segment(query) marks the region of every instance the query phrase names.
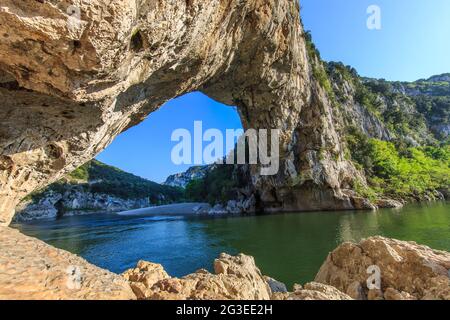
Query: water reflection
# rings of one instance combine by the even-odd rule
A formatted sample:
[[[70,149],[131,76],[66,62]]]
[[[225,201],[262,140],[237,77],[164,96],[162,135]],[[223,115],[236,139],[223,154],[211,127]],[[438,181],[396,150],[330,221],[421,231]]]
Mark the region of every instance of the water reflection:
[[[340,221],[339,228],[337,236],[337,242],[354,241],[352,242],[358,241],[368,235],[372,235],[381,234],[379,222],[380,214],[383,214],[378,211],[373,211],[371,212],[367,212],[363,215],[359,214],[353,214],[343,215],[340,217]]]

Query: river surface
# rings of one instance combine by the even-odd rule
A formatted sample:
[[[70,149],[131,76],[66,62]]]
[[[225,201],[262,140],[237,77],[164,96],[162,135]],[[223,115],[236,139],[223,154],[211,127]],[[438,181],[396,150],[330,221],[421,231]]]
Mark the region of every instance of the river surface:
[[[450,251],[450,203],[437,203],[429,205],[411,205],[399,210],[382,210],[375,212],[324,212],[266,215],[243,217],[208,218],[177,216],[126,217],[113,214],[101,214],[81,216],[65,217],[55,221],[40,221],[12,225],[24,233],[42,240],[52,245],[82,256],[91,263],[118,273],[136,265],[137,261],[141,259],[162,264],[168,273],[173,276],[182,276],[203,268],[212,269],[213,260],[222,252],[233,254],[241,252],[254,256],[263,273],[284,282],[290,287],[294,283],[304,283],[312,280],[329,252],[343,241],[358,241],[362,238],[374,235],[380,235],[405,240],[411,240],[439,249]]]

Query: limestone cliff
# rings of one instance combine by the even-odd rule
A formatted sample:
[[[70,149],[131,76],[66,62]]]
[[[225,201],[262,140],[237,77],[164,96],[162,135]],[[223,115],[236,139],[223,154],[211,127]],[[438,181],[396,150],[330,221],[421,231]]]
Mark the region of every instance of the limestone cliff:
[[[43,219],[53,219],[65,216],[81,215],[94,213],[117,212],[150,207],[152,205],[147,198],[137,199],[126,199],[106,194],[93,193],[85,190],[82,186],[78,186],[66,185],[64,190],[58,191],[51,190],[44,192],[35,198],[27,198],[20,203],[16,208],[16,213],[12,221],[20,222]]]
[[[342,190],[348,195],[353,195],[352,203],[355,208],[386,207],[398,207],[409,201],[419,201],[442,200],[448,196],[450,183],[450,148],[447,131],[449,121],[450,99],[450,84],[445,75],[431,77],[432,80],[420,80],[410,83],[391,82],[381,79],[370,79],[360,77],[354,68],[340,63],[322,61],[310,38],[307,36],[308,57],[313,69],[313,76],[326,93],[331,106],[330,115],[337,133],[345,150],[345,157],[355,163],[369,183],[365,186],[361,178],[349,181],[348,188]],[[237,205],[253,197],[254,206],[249,206],[254,210],[261,211],[280,210],[276,202],[279,197],[278,193],[273,193],[273,201],[260,201],[261,190],[249,188],[245,182],[253,179],[246,166],[216,166],[193,184],[187,184],[186,196],[194,201],[207,201],[211,203],[221,203],[224,207],[220,211],[236,212],[242,210],[242,206]],[[308,171],[301,172],[293,182],[292,190],[297,183],[303,185],[302,175]],[[328,151],[321,147],[319,151],[319,157],[325,157]],[[187,173],[182,175],[185,184],[191,175]],[[330,206],[333,210],[339,208]],[[263,192],[268,190],[262,187]]]
[[[304,33],[299,17],[299,2],[287,0],[252,0],[130,1],[78,0],[64,1],[4,0],[0,9],[0,97],[2,101],[0,143],[0,224],[8,224],[14,214],[14,208],[21,199],[31,192],[59,179],[100,152],[121,132],[138,123],[168,100],[190,91],[199,90],[220,102],[237,106],[244,128],[281,128],[281,168],[277,176],[259,177],[257,167],[251,168],[251,185],[257,193],[259,201],[270,210],[343,209],[356,207],[351,197],[344,194],[343,189],[351,188],[355,179],[364,181],[344,155],[344,148],[333,119],[331,104],[326,92],[314,78],[306,50]]]
[[[207,173],[214,169],[216,167],[213,163],[212,165],[198,166],[194,166],[183,172],[171,175],[167,178],[163,184],[169,186],[185,188],[191,181],[201,179],[205,177]]]
[[[332,62],[324,64],[331,87],[330,91],[339,110],[340,118],[336,121],[341,121],[345,127],[353,126],[369,137],[387,141],[402,140],[411,146],[429,145],[445,141],[448,136],[447,129],[450,119],[450,82],[436,82],[425,80],[420,80],[413,82],[394,82],[381,79],[361,78],[355,69],[341,63]],[[434,76],[429,79],[447,79],[442,76]]]
[[[392,83],[393,90],[404,94],[411,97],[416,105],[418,111],[424,116],[429,127],[438,139],[444,140],[449,138],[450,134],[450,74],[446,73],[447,74],[436,75],[426,79],[421,79],[411,83],[403,82],[396,82]]]

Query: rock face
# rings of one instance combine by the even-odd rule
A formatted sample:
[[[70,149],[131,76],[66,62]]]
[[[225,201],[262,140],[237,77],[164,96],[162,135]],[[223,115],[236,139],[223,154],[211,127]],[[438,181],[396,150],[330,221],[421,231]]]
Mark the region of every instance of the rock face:
[[[175,187],[187,188],[186,187],[191,181],[199,179],[204,178],[207,173],[214,169],[217,166],[213,164],[212,165],[200,166],[196,166],[190,167],[187,171],[169,176],[163,184]]]
[[[193,274],[188,275],[182,278],[170,278],[162,269],[160,265],[149,264],[140,262],[136,269],[127,270],[124,274],[125,278],[130,279],[133,290],[138,293],[138,298],[152,299],[157,300],[164,300],[168,299],[172,300],[199,299],[216,300],[220,299],[247,300],[266,300],[270,299],[271,291],[269,286],[256,266],[253,258],[242,254],[235,257],[223,254],[214,262],[215,275],[205,270],[200,270]]]
[[[101,194],[86,192],[79,188],[71,188],[63,193],[59,193],[50,191],[44,194],[44,197],[36,202],[30,200],[21,202],[16,209],[16,214],[13,221],[24,221],[44,219],[55,218],[65,216],[84,214],[99,212],[113,212],[150,207],[150,203],[148,199],[124,199],[105,194]]]
[[[0,226],[0,299],[50,299],[71,299],[93,300],[98,299],[114,299],[127,300],[136,298],[126,280],[119,276],[110,272],[94,266],[82,259],[68,252],[54,248],[38,240],[22,235],[16,230]]]
[[[331,285],[357,299],[392,299],[396,300],[413,299],[450,299],[450,253],[431,249],[413,242],[408,242],[380,237],[374,237],[362,241],[358,244],[350,243],[344,243],[331,253],[316,276],[315,281]],[[381,286],[378,290],[367,287],[367,280],[370,275],[366,272],[370,266],[377,266],[381,274]]]
[[[390,82],[383,79],[373,79],[360,77],[354,68],[335,62],[328,62],[326,66],[327,74],[334,94],[335,104],[339,107],[340,111],[334,115],[336,122],[343,124],[346,130],[356,128],[367,137],[388,141],[400,139],[412,146],[429,145],[439,141],[445,141],[447,136],[446,131],[449,121],[449,117],[446,112],[450,105],[450,82],[444,80],[446,75],[435,76],[436,79],[443,79],[442,83],[429,80],[420,80],[413,82]],[[410,130],[406,131],[399,130],[399,121],[403,121],[408,123]],[[371,102],[366,98],[371,94]]]
[[[164,300],[251,300],[267,300],[271,299],[284,300],[352,300],[349,296],[330,286],[318,283],[307,283],[304,288],[299,288],[293,293],[288,293],[285,285],[269,277],[262,276],[252,257],[242,254],[232,256],[222,253],[219,258],[214,261],[214,275],[203,269],[182,278],[171,278],[163,269],[161,265],[140,261],[136,268],[127,271],[122,275],[130,282],[133,289],[139,299]]]
[[[130,282],[130,285],[133,291],[136,295],[138,299],[144,299],[148,297],[152,296],[153,292],[151,290],[154,284],[162,280],[170,278],[161,265],[144,261],[139,261],[135,269],[130,269],[123,273],[123,277]]]
[[[444,141],[449,137],[450,133],[449,115],[447,111],[450,104],[450,77],[448,73],[444,74],[432,76],[428,79],[422,79],[412,82],[396,82],[392,83],[394,91],[410,97],[416,104],[418,110],[426,120],[428,127],[438,140]]]
[[[400,202],[396,200],[388,199],[378,199],[376,203],[376,205],[380,208],[399,208],[403,207],[403,203]]]
[[[341,292],[337,289],[331,286],[320,283],[314,282],[309,282],[303,287],[299,285],[294,285],[294,292],[290,293],[277,293],[273,294],[272,299],[275,300],[354,300],[346,294]]]
[[[244,128],[263,129],[280,128],[280,172],[275,176],[259,176],[259,166],[252,166],[250,184],[258,196],[258,201],[270,211],[279,211],[354,208],[351,198],[342,192],[342,188],[348,188],[360,175],[345,157],[329,100],[324,90],[313,78],[305,47],[304,33],[299,18],[299,2],[289,0],[257,0],[125,1],[66,1],[4,0],[0,9],[0,98],[2,102],[0,113],[0,223],[6,225],[10,222],[17,204],[27,194],[56,180],[92,158],[101,151],[121,132],[141,121],[165,102],[182,94],[198,90],[225,104],[237,106]]]

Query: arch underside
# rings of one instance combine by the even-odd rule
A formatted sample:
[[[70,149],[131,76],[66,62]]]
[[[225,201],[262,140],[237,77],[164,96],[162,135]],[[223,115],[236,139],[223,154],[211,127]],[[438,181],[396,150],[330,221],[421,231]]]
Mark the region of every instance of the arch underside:
[[[58,1],[39,2],[32,0],[21,1],[5,0],[0,15],[0,157],[0,224],[7,225],[13,216],[16,204],[29,193],[57,180],[75,168],[96,156],[120,133],[138,123],[168,100],[186,93],[198,90],[223,104],[236,105],[245,128],[264,129],[280,128],[280,172],[274,176],[260,176],[257,165],[248,169],[247,196],[256,195],[259,207],[271,211],[286,211],[355,208],[352,199],[345,191],[359,174],[345,157],[330,103],[325,93],[312,77],[301,26],[297,0],[219,0],[163,1],[141,0],[136,2],[95,0],[89,2],[71,1],[81,9],[81,19],[76,28],[67,23],[67,3]]]

